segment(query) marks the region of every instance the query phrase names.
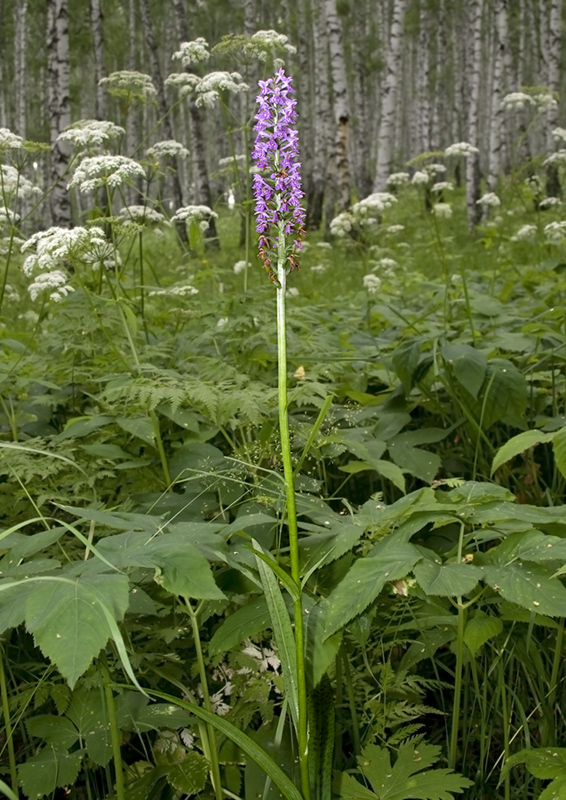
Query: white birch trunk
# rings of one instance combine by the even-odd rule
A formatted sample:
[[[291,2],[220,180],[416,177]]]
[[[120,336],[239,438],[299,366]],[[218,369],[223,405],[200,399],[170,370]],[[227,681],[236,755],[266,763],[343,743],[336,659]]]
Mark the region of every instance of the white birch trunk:
[[[430,90],[430,62],[429,29],[426,4],[422,2],[420,12],[416,72],[417,85],[418,123],[420,138],[418,145],[420,152],[427,152],[431,150],[431,135],[430,125],[431,113]]]
[[[47,0],[48,19],[47,44],[48,55],[49,89],[48,101],[50,125],[50,139],[52,147],[51,162],[51,177],[53,188],[50,194],[50,208],[53,225],[64,226],[71,226],[71,205],[65,177],[71,148],[65,143],[57,141],[57,137],[70,123],[70,71],[67,0]]]
[[[469,0],[468,4],[470,17],[470,23],[469,32],[472,40],[469,88],[468,140],[473,146],[478,147],[479,136],[478,131],[480,84],[482,59],[482,32],[483,0]],[[466,158],[466,190],[468,221],[469,228],[473,230],[480,220],[480,208],[477,202],[480,196],[480,173],[479,152]]]
[[[501,169],[503,141],[503,134],[504,114],[501,103],[506,90],[504,83],[504,67],[506,42],[504,38],[507,23],[503,19],[507,16],[506,0],[495,0],[494,10],[495,16],[495,24],[493,28],[493,43],[491,54],[493,61],[492,87],[490,92],[491,104],[491,112],[489,118],[489,152],[488,187],[490,191],[495,192]]]
[[[336,0],[324,0],[324,7],[326,19],[328,41],[330,56],[330,68],[332,80],[334,101],[334,114],[336,129],[333,158],[338,192],[338,201],[337,206],[339,211],[346,210],[350,204],[350,175],[348,151],[349,117],[350,117],[345,63],[344,56],[342,27],[336,10]]]
[[[16,9],[15,62],[15,132],[25,138],[26,136],[26,97],[27,93],[26,68],[27,61],[26,57],[27,29],[27,0],[19,0]]]
[[[330,101],[330,89],[328,52],[326,34],[326,20],[321,7],[313,9],[312,31],[313,39],[314,62],[317,66],[316,73],[316,90],[313,97],[313,114],[314,136],[315,145],[313,155],[313,168],[306,205],[307,211],[307,227],[311,230],[318,229],[322,221],[325,204],[325,194],[328,187],[328,178],[329,157],[334,129]],[[330,218],[325,221],[328,227]],[[327,217],[333,215],[331,210]]]
[[[557,95],[560,88],[560,70],[562,37],[561,33],[562,7],[562,0],[551,0],[549,16],[549,46],[547,60],[547,78],[548,88]],[[548,197],[561,197],[561,187],[558,167],[553,164],[548,164],[546,172],[546,189]],[[546,127],[547,135],[546,144],[549,151],[555,149],[555,144],[553,139],[552,132],[558,125],[559,121],[558,107],[548,111],[546,115]]]
[[[384,191],[389,176],[395,126],[395,118],[399,70],[403,41],[403,29],[405,13],[406,0],[394,0],[393,7],[393,13],[389,37],[389,47],[387,52],[385,69],[386,76],[382,86],[382,100],[380,120],[378,132],[378,142],[377,165],[374,186],[374,191]]]
[[[93,42],[94,67],[95,89],[95,118],[101,120],[105,120],[107,115],[106,104],[106,91],[100,82],[104,76],[104,33],[103,16],[101,0],[90,0],[90,17]]]

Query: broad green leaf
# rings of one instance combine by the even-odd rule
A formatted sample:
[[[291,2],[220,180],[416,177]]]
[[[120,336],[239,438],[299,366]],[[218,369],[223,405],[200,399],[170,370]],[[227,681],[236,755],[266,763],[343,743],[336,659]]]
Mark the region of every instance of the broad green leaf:
[[[147,417],[137,416],[139,417],[117,417],[116,421],[120,428],[137,438],[153,446],[155,443],[155,434],[151,420]]]
[[[519,559],[536,562],[559,561],[566,562],[566,539],[541,532],[537,530],[531,530],[510,535],[495,548],[490,549],[489,555],[491,564],[505,565]],[[525,507],[520,507],[522,511]]]
[[[420,357],[420,346],[417,341],[411,340],[400,344],[395,351],[392,358],[392,364],[395,371],[400,379],[406,394],[409,394],[414,382],[414,375],[418,365]]]
[[[325,674],[309,696],[309,764],[311,776],[311,784],[314,788],[314,796],[320,800],[331,800],[332,769],[335,740],[335,697],[329,677]]]
[[[26,581],[16,582],[9,580],[0,582],[0,635],[10,628],[17,627],[25,621],[25,606],[26,600],[33,588],[33,583]]]
[[[475,412],[477,421],[481,424],[483,430],[489,429],[494,422],[499,421],[521,428],[524,424],[524,415],[528,397],[526,380],[516,367],[508,360],[496,358],[489,361],[483,388],[475,403]]]
[[[411,446],[407,441],[403,434],[389,442],[388,451],[390,456],[398,467],[426,482],[431,483],[434,479],[441,465],[441,457],[435,453]]]
[[[561,473],[562,477],[566,478],[566,426],[553,434],[553,449],[556,465]]]
[[[81,766],[84,750],[78,750],[71,753],[58,752],[51,747],[45,747],[37,754],[27,759],[25,763],[18,766],[18,774],[22,790],[32,800],[38,800],[46,795],[50,795],[59,787],[74,786]]]
[[[323,631],[322,627],[324,622],[320,605],[307,595],[304,595],[303,600],[304,618],[305,656],[308,687],[315,687],[330,668],[336,657],[342,640],[342,633],[338,632],[327,638],[323,638]]]
[[[194,433],[199,433],[199,425],[198,416],[191,410],[183,408],[173,408],[170,403],[163,403],[157,406],[156,410],[174,422],[181,427]]]
[[[208,650],[210,658],[227,651],[237,646],[247,638],[270,627],[270,617],[266,599],[263,595],[255,599],[227,616],[215,633],[210,641]]]
[[[106,766],[112,758],[111,736],[108,719],[108,713],[103,696],[98,688],[90,690],[80,688],[74,691],[71,702],[65,716],[76,728],[85,745],[88,756],[99,766]],[[148,701],[140,694],[141,698],[146,702]],[[118,704],[121,698],[117,698]]]
[[[62,440],[74,437],[84,437],[101,427],[108,425],[115,421],[113,416],[107,415],[97,415],[95,416],[85,416],[70,419],[67,423],[63,432],[57,435],[56,440]]]
[[[25,607],[25,620],[28,631],[33,634],[35,643],[56,666],[72,688],[112,635],[106,613],[116,622],[122,620],[128,605],[129,582],[126,576],[118,574],[96,574],[73,578],[58,577],[38,579],[28,594]]]
[[[559,778],[566,779],[566,748],[558,747],[546,748],[524,749],[512,755],[506,761],[502,772],[505,774],[516,765],[524,763],[531,774],[538,779],[546,779]]]
[[[168,782],[178,791],[188,795],[192,795],[201,792],[206,783],[209,767],[208,763],[204,757],[195,751],[191,751],[186,755],[184,759],[173,767],[168,774]]]
[[[278,655],[280,659],[286,697],[295,726],[297,727],[299,716],[296,652],[294,635],[288,611],[276,578],[269,566],[260,558],[256,555],[256,561],[265,595],[271,621],[271,625],[278,650]],[[259,550],[260,546],[256,541],[252,540],[255,549]]]
[[[469,594],[474,589],[481,577],[481,572],[471,564],[439,564],[431,559],[422,559],[414,568],[413,573],[421,587],[427,595],[453,597]]]
[[[397,580],[405,576],[422,556],[412,544],[399,543],[392,534],[378,544],[371,552],[371,557],[360,558],[356,560],[344,578],[329,596],[321,604],[321,612],[324,618],[324,638],[328,637],[343,627],[375,600],[387,582]]]
[[[551,440],[555,434],[545,433],[539,430],[529,430],[521,433],[507,441],[496,453],[492,463],[491,476],[501,466],[526,450],[537,445],[542,442],[546,442]]]
[[[490,617],[480,612],[467,622],[464,635],[464,641],[470,652],[474,657],[482,646],[490,639],[494,638],[501,633],[503,626],[501,619],[498,617]]]
[[[515,562],[502,567],[498,566],[486,566],[481,568],[485,581],[505,599],[536,613],[551,616],[566,616],[566,589],[550,570],[540,565],[530,563],[526,564]]]
[[[377,795],[350,775],[346,773],[341,773],[337,779],[337,794],[341,800],[381,800],[381,796]]]
[[[444,361],[451,364],[456,380],[476,399],[484,380],[488,364],[488,360],[485,354],[469,345],[461,344],[444,346],[441,351]]]
[[[60,717],[52,715],[37,715],[26,720],[26,727],[30,736],[40,738],[49,744],[56,750],[66,752],[73,746],[79,737],[79,733],[71,721],[65,717]]]
[[[286,800],[303,800],[300,791],[278,765],[269,757],[265,751],[248,736],[227,720],[209,712],[203,708],[165,693],[149,690],[147,694],[175,704],[208,723],[223,734],[233,742],[260,767],[279,789]]]

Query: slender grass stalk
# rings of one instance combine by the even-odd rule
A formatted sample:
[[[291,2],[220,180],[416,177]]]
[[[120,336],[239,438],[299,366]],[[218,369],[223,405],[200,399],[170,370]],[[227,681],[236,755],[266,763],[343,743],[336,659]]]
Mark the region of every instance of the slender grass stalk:
[[[100,657],[100,668],[103,682],[111,740],[115,771],[116,791],[116,796],[117,800],[127,800],[124,778],[122,757],[121,756],[121,734],[117,719],[116,709],[112,687],[112,683],[108,668],[105,653]]]
[[[452,769],[456,768],[460,720],[464,650],[464,636],[466,624],[466,617],[467,605],[463,603],[461,596],[457,596],[457,602],[458,618],[456,648],[456,660],[454,682],[454,695],[448,757],[448,767]],[[462,559],[464,530],[464,525],[461,523],[458,546],[458,559],[457,563],[461,563]]]
[[[191,621],[191,625],[195,647],[200,680],[202,689],[204,706],[206,710],[212,713],[212,706],[209,694],[205,664],[202,651],[198,621],[199,605],[195,611],[188,598],[184,597],[183,600]],[[208,735],[208,752],[207,757],[211,765],[211,774],[216,800],[222,800],[223,794],[221,783],[220,770],[216,740],[216,736],[213,726],[207,725]]]
[[[11,786],[14,792],[18,794],[18,779],[12,726],[10,714],[8,690],[4,665],[5,654],[4,647],[0,645],[0,689],[2,705],[2,710],[8,753]]]

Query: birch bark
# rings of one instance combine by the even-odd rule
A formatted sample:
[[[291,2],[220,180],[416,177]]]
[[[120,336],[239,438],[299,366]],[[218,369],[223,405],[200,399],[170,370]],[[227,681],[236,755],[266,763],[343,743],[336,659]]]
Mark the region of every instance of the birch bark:
[[[470,144],[477,148],[479,139],[478,132],[480,83],[482,60],[482,24],[483,0],[469,0],[470,35],[472,40],[469,89],[468,139]],[[473,230],[480,220],[481,211],[477,202],[480,196],[480,171],[479,152],[466,157],[466,190],[468,225]]]
[[[393,0],[393,12],[389,36],[389,46],[387,51],[385,68],[386,74],[382,89],[382,100],[381,113],[378,134],[378,144],[377,165],[374,186],[374,191],[384,191],[389,174],[395,128],[395,118],[399,70],[403,41],[403,29],[406,4],[406,0]]]
[[[418,46],[417,53],[417,97],[419,139],[418,145],[420,152],[427,152],[431,150],[430,123],[431,114],[430,101],[430,56],[428,16],[426,4],[422,3],[420,8]]]
[[[562,8],[562,0],[551,0],[549,16],[549,46],[547,58],[547,79],[548,87],[553,93],[558,94],[560,87],[560,70],[562,37],[561,32]],[[548,197],[561,197],[561,187],[558,167],[554,164],[548,164],[546,171],[546,189]],[[554,144],[552,132],[559,124],[558,106],[554,109],[550,109],[547,113],[546,127],[547,131],[547,150],[554,150]]]
[[[16,7],[15,64],[15,132],[19,135],[26,137],[26,69],[27,61],[26,57],[27,29],[27,0],[20,0]]]
[[[67,0],[47,0],[48,23],[47,40],[49,82],[48,104],[50,125],[50,139],[52,147],[51,160],[51,178],[53,186],[50,196],[50,208],[53,225],[65,227],[71,226],[71,204],[64,177],[68,167],[70,149],[67,144],[57,140],[58,135],[70,124],[70,69]]]
[[[506,36],[507,0],[495,0],[494,10],[495,18],[495,23],[493,27],[494,39],[492,51],[493,65],[492,88],[490,93],[491,103],[491,112],[489,118],[489,152],[488,187],[491,192],[495,191],[501,168],[502,161],[504,114],[501,103],[507,88],[505,84]]]
[[[333,146],[332,159],[336,177],[338,193],[338,199],[337,206],[339,211],[345,211],[350,205],[350,174],[348,150],[348,139],[350,115],[348,97],[348,90],[344,55],[342,27],[337,13],[336,0],[324,0],[324,8],[326,20],[334,103],[334,114],[336,130]]]
[[[104,37],[103,14],[101,0],[90,0],[90,17],[93,40],[94,70],[95,84],[95,118],[101,120],[106,120],[106,92],[100,82],[104,76]]]
[[[306,206],[307,210],[307,229],[312,230],[318,229],[322,221],[328,173],[328,161],[333,131],[333,125],[329,91],[329,71],[328,54],[325,25],[326,21],[321,7],[313,9],[313,41],[314,61],[317,66],[316,82],[317,86],[313,99],[313,117],[315,145],[313,155],[313,166],[311,180],[308,189]]]

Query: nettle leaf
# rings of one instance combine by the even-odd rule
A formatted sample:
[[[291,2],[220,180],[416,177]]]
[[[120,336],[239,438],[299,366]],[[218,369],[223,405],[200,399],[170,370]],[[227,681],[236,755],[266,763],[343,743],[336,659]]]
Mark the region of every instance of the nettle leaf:
[[[58,576],[35,581],[27,597],[25,607],[25,620],[28,631],[33,634],[35,643],[56,666],[72,688],[112,635],[107,617],[117,622],[122,620],[128,606],[129,596],[129,583],[126,576],[119,574],[97,574],[78,578]]]
[[[503,623],[499,617],[490,617],[482,612],[478,612],[475,616],[467,622],[464,634],[464,641],[470,652],[474,657],[482,646],[489,640],[500,634],[503,629]]]
[[[440,564],[431,559],[423,559],[414,568],[413,572],[416,579],[427,595],[451,597],[467,595],[474,589],[481,577],[481,571],[476,567],[470,564]]]
[[[472,785],[472,781],[465,778],[449,769],[428,769],[440,758],[440,747],[421,742],[416,748],[412,743],[408,742],[400,746],[395,764],[391,766],[390,753],[387,749],[374,745],[367,746],[358,758],[360,772],[369,782],[374,790],[373,793],[350,776],[342,773],[338,781],[340,797],[344,800],[421,800],[453,800],[453,795]]]
[[[495,548],[489,550],[489,557],[491,564],[504,565],[520,559],[527,561],[538,562],[558,561],[566,562],[566,539],[541,532],[537,530],[523,531],[509,536]]]
[[[412,446],[407,438],[406,434],[402,434],[390,442],[388,448],[391,457],[397,466],[415,476],[426,482],[431,483],[441,467],[441,458],[435,453]]]
[[[491,476],[501,466],[528,449],[541,443],[551,441],[555,435],[554,433],[547,433],[537,430],[529,430],[521,433],[513,437],[508,441],[497,451],[492,463]]]
[[[488,360],[485,354],[469,345],[460,344],[458,345],[448,345],[442,348],[441,354],[444,360],[452,367],[456,380],[476,399],[484,380],[488,364]]]
[[[73,724],[68,718],[51,715],[40,715],[26,719],[26,725],[29,735],[42,739],[49,744],[56,750],[66,752],[73,746],[79,737],[79,733]]]
[[[485,566],[480,568],[483,573],[484,580],[505,599],[538,614],[550,616],[566,616],[566,589],[557,577],[553,577],[553,572],[538,564],[515,562],[504,566]]]
[[[18,774],[21,788],[31,800],[35,800],[53,793],[55,789],[74,785],[77,778],[85,751],[79,750],[69,753],[60,752],[50,747],[46,747],[18,767]]]
[[[190,751],[184,759],[173,767],[169,772],[167,778],[168,782],[178,791],[188,795],[192,795],[201,792],[206,783],[209,765],[205,757],[194,751]]]
[[[369,556],[356,560],[344,578],[320,606],[324,622],[324,638],[327,638],[345,625],[375,600],[387,582],[397,580],[405,576],[421,557],[420,552],[411,544],[399,542],[393,534],[377,544],[370,552]]]
[[[229,615],[215,632],[209,644],[209,656],[211,657],[227,651],[237,646],[247,638],[270,627],[270,615],[265,596],[260,596]]]

